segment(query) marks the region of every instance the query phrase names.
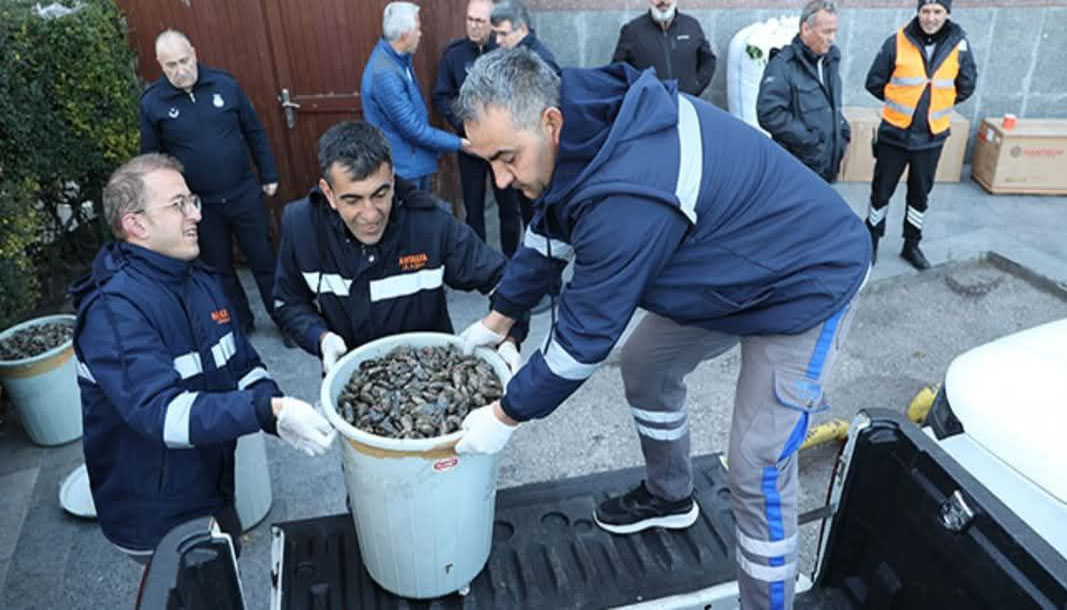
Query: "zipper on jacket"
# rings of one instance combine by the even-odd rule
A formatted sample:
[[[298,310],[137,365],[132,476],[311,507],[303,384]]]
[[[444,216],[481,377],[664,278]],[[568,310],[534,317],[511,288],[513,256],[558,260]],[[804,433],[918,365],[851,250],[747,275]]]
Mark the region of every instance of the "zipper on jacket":
[[[672,59],[672,53],[674,49],[674,46],[668,29],[661,29],[665,49],[665,55],[667,71],[666,79],[674,79]]]

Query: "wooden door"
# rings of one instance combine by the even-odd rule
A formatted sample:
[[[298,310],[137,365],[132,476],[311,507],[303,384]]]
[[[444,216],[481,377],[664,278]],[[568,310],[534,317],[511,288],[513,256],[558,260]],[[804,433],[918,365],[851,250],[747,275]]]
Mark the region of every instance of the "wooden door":
[[[388,0],[317,0],[308,3],[295,0],[228,0],[224,2],[189,2],[185,0],[116,0],[127,17],[132,45],[138,54],[140,73],[147,83],[162,76],[153,49],[154,39],[163,29],[176,28],[189,36],[201,62],[233,73],[248,94],[268,134],[281,177],[279,192],[271,201],[272,218],[277,229],[284,204],[305,195],[319,177],[316,154],[318,136],[338,121],[362,118],[358,87],[362,70],[381,33],[381,15]],[[463,35],[466,0],[433,0],[419,4],[423,36],[413,64],[427,104],[442,51],[450,39]],[[454,202],[460,198],[453,162],[446,155],[435,187],[438,194]],[[281,97],[285,90],[294,106],[292,120],[287,120]],[[439,127],[445,123],[433,112],[431,122]]]

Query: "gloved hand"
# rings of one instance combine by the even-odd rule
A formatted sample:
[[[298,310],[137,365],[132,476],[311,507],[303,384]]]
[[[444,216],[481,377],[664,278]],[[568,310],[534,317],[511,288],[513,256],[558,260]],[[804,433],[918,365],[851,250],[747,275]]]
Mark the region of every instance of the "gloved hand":
[[[264,194],[268,196],[273,196],[277,192],[278,186],[278,182],[273,182],[271,183],[263,184],[261,188]]]
[[[480,319],[466,328],[459,336],[463,341],[462,350],[465,355],[470,355],[477,346],[486,346],[495,347],[505,340],[506,336],[489,329]]]
[[[320,342],[320,349],[322,356],[322,361],[324,370],[327,374],[338,360],[347,353],[348,348],[341,336],[331,332],[327,332],[322,338]]]
[[[311,456],[316,456],[324,454],[336,436],[336,432],[327,420],[321,415],[309,404],[301,400],[290,397],[281,397],[282,405],[276,416],[276,429],[279,437],[294,448],[302,451]]]
[[[517,426],[512,426],[498,419],[494,412],[494,408],[497,403],[473,410],[464,419],[461,426],[465,433],[455,447],[455,451],[460,454],[476,453],[481,454],[494,454],[500,452],[507,443]]]
[[[521,356],[515,343],[511,341],[505,340],[499,346],[496,350],[498,354],[505,362],[512,373],[516,373],[522,364]]]

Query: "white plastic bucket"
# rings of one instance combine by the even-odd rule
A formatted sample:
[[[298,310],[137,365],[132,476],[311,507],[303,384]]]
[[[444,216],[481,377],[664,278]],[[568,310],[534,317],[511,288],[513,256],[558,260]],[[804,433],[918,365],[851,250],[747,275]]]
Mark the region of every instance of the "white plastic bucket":
[[[239,437],[235,457],[235,508],[242,526],[242,531],[250,530],[265,518],[272,506],[272,492],[265,440],[262,431]]]
[[[466,588],[486,564],[491,547],[496,488],[497,460],[496,455],[456,455],[453,449],[462,432],[428,439],[391,439],[364,432],[347,423],[336,411],[336,399],[362,361],[383,356],[398,346],[425,347],[461,344],[457,336],[419,331],[383,338],[363,345],[344,356],[323,380],[321,398],[324,412],[343,437],[342,450],[345,479],[363,563],[371,577],[385,589],[400,596],[421,599],[441,596]],[[511,376],[505,362],[492,350],[480,347],[475,354],[490,363],[504,385]]]
[[[29,437],[34,443],[45,446],[59,445],[78,439],[82,434],[82,411],[72,339],[35,357],[4,361],[0,360],[0,381],[11,397],[16,413]],[[0,334],[0,339],[6,338],[24,329],[48,323],[70,322],[73,328],[75,316],[68,314],[58,314],[30,320],[9,328]]]

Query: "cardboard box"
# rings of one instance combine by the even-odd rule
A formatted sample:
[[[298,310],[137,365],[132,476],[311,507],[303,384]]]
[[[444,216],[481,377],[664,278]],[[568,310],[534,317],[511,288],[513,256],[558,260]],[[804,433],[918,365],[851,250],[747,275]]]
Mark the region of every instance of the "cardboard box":
[[[851,128],[852,139],[842,163],[841,172],[838,179],[844,182],[871,182],[875,163],[871,143],[881,122],[881,108],[867,107],[845,106],[842,111]],[[950,125],[951,133],[944,145],[935,177],[936,182],[960,182],[962,169],[970,128],[969,121],[954,110],[950,117]],[[905,180],[907,176],[906,169],[900,180]]]
[[[975,180],[991,193],[1050,194],[1067,194],[1067,119],[1018,119],[1016,126],[1008,131],[1001,126],[1001,117],[984,119],[978,132],[973,155],[972,175]]]

